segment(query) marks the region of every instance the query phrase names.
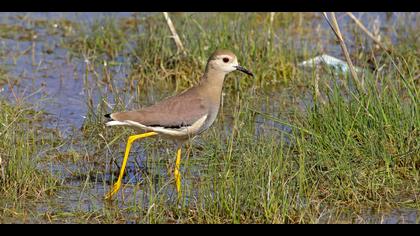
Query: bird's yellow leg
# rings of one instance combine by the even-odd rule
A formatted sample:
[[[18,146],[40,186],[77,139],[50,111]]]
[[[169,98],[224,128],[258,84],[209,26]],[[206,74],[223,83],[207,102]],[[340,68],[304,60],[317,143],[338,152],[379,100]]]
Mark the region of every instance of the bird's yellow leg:
[[[176,158],[174,174],[176,186],[177,192],[179,198],[181,195],[181,178],[180,171],[181,153],[181,147],[179,147],[177,151],[177,155]]]
[[[121,186],[122,180],[126,166],[128,159],[130,151],[132,144],[135,140],[152,136],[157,135],[157,133],[155,132],[148,132],[142,134],[130,136],[128,139],[127,143],[124,157],[117,182],[114,184],[112,190],[107,193],[105,197],[105,199],[111,199],[113,195],[117,193]]]

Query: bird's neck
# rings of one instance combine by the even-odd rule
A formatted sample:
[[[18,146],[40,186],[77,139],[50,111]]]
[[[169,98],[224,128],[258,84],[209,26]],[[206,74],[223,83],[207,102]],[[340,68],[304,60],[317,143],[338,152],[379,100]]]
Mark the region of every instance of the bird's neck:
[[[210,108],[217,111],[219,109],[223,84],[226,73],[210,69],[205,71],[207,72],[203,75],[199,84],[200,90],[204,96],[206,96],[214,107]]]
[[[218,70],[215,70],[211,68],[207,67],[205,73],[202,78],[200,82],[200,85],[203,86],[208,87],[211,89],[220,93],[223,87],[224,77],[225,79],[226,73],[224,72],[222,72]]]

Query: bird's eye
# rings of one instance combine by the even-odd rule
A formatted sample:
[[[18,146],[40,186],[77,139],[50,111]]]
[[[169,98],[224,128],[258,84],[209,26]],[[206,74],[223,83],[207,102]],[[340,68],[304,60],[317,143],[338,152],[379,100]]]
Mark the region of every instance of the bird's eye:
[[[229,62],[229,58],[225,57],[224,59],[223,57],[223,62],[228,63]]]

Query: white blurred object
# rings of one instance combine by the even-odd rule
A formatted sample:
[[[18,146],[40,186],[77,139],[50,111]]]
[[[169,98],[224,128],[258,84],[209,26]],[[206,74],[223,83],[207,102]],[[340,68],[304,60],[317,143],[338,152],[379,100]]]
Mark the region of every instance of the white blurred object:
[[[326,54],[323,54],[323,55],[315,57],[309,60],[304,61],[298,64],[300,66],[310,67],[319,66],[320,64],[324,64],[333,68],[337,70],[339,70],[343,72],[348,72],[349,70],[348,64],[344,61]],[[360,68],[355,67],[356,72],[360,71]]]

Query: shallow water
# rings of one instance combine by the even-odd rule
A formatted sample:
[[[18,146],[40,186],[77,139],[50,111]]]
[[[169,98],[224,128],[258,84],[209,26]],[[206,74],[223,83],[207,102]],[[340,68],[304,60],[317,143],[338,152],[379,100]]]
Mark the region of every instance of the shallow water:
[[[0,95],[13,101],[16,97],[24,97],[27,102],[32,102],[53,117],[46,125],[50,127],[56,127],[66,136],[75,135],[81,128],[88,112],[87,98],[92,97],[93,104],[97,104],[101,96],[111,96],[106,94],[106,88],[97,88],[91,75],[84,79],[84,75],[89,60],[69,59],[69,52],[65,49],[60,47],[60,41],[64,36],[60,34],[51,35],[48,31],[48,27],[57,28],[62,26],[53,24],[63,19],[89,25],[93,22],[107,17],[120,18],[132,17],[133,13],[1,13],[0,18],[0,24],[19,25],[32,28],[37,37],[32,40],[23,39],[0,38],[0,46],[5,53],[0,63],[7,68],[11,76],[18,79],[18,84],[4,87]],[[84,179],[71,179],[71,175],[59,174],[64,178],[68,178],[69,185],[76,187],[59,193],[59,198],[55,200],[55,205],[65,211],[72,212],[80,210],[88,211],[101,209],[104,205],[102,197],[110,186],[103,186],[104,181],[100,180],[95,181],[96,185],[83,186]],[[370,214],[363,218],[362,222],[401,223],[416,223],[419,211],[410,209],[397,209],[389,213],[379,214]],[[141,169],[147,169],[144,165],[145,161],[144,152],[140,146],[136,149],[141,153],[140,157],[131,161],[128,167],[128,175],[125,179],[125,183],[137,183],[142,181]],[[280,130],[284,132],[291,132],[290,127],[285,126],[258,116],[256,120],[257,125],[256,134],[264,133],[271,129]],[[383,13],[354,14],[365,22],[371,22],[371,18],[376,18],[381,22],[387,22],[397,18],[400,14],[394,14],[389,17]],[[326,53],[340,58],[341,52],[338,46],[330,43],[325,45],[323,52],[318,52],[316,47],[311,54]],[[126,62],[124,58],[120,58],[121,65],[114,68],[114,78],[123,78],[129,71],[128,67],[123,66]],[[134,189],[128,186],[123,192],[129,202],[135,201],[133,191],[141,193],[142,189]],[[274,102],[269,105],[262,105],[261,110],[265,112],[272,112],[277,115],[276,111],[282,104]],[[40,212],[54,211],[49,203],[38,206]],[[280,98],[290,96],[287,91],[271,95]],[[42,26],[33,25],[33,21],[42,21],[53,22]],[[97,177],[109,183],[111,178],[110,174]],[[351,38],[351,34],[345,31],[345,25],[349,23],[349,19],[345,17],[343,32]],[[159,171],[167,182],[169,177],[165,175],[165,168],[161,167]],[[325,22],[313,21],[312,24],[328,27]],[[310,43],[310,39],[301,39],[300,43]],[[304,106],[310,103],[310,96],[306,101],[302,101]],[[67,167],[76,171],[80,166]],[[343,14],[337,14],[340,23]],[[55,167],[57,172],[61,172],[63,168]],[[137,14],[146,18],[149,14]],[[418,17],[413,17],[414,25]],[[143,199],[143,203],[147,204],[147,199]],[[82,192],[79,187],[84,186]],[[394,35],[396,32],[387,32]],[[230,132],[228,127],[226,132]]]
[[[0,63],[10,69],[9,73],[19,79],[19,85],[13,88],[17,94],[27,95],[34,94],[27,100],[36,101],[42,98],[47,99],[40,104],[40,108],[55,116],[57,120],[57,125],[64,133],[71,132],[73,128],[81,128],[87,111],[87,93],[93,91],[92,98],[96,103],[99,95],[98,90],[87,91],[84,76],[87,61],[75,59],[69,61],[69,55],[66,49],[60,48],[59,44],[62,35],[50,35],[45,29],[46,27],[35,27],[31,28],[36,32],[37,39],[33,41],[6,39],[1,39],[0,44],[5,51],[15,55],[20,51],[28,51],[24,54],[13,57],[6,57]],[[55,21],[65,19],[89,25],[93,22],[110,17],[117,19],[130,17],[135,13],[105,13],[95,12],[93,13],[1,13],[0,20],[2,24],[19,24],[24,26],[28,24],[25,19]],[[373,19],[377,19],[381,22],[395,21],[402,13],[394,13],[390,16],[384,13],[357,13],[355,17],[360,17],[362,21],[369,22]],[[339,45],[327,44],[323,50],[333,56],[341,57]],[[350,19],[342,14],[337,14],[338,20],[343,20],[343,33],[351,37],[352,34],[345,30]],[[114,78],[124,77],[127,73],[127,68],[122,66],[114,69]],[[10,88],[6,86],[2,96],[8,96],[11,100],[13,95]],[[329,27],[322,19],[311,23],[318,24],[322,27]],[[143,18],[154,13],[136,13]],[[414,25],[418,17],[411,17]],[[303,38],[297,41],[304,43],[307,39]],[[94,86],[95,82],[88,78],[89,82]],[[316,48],[313,48],[313,54],[317,53]],[[120,63],[126,63],[122,57]],[[52,52],[46,53],[49,48]]]

